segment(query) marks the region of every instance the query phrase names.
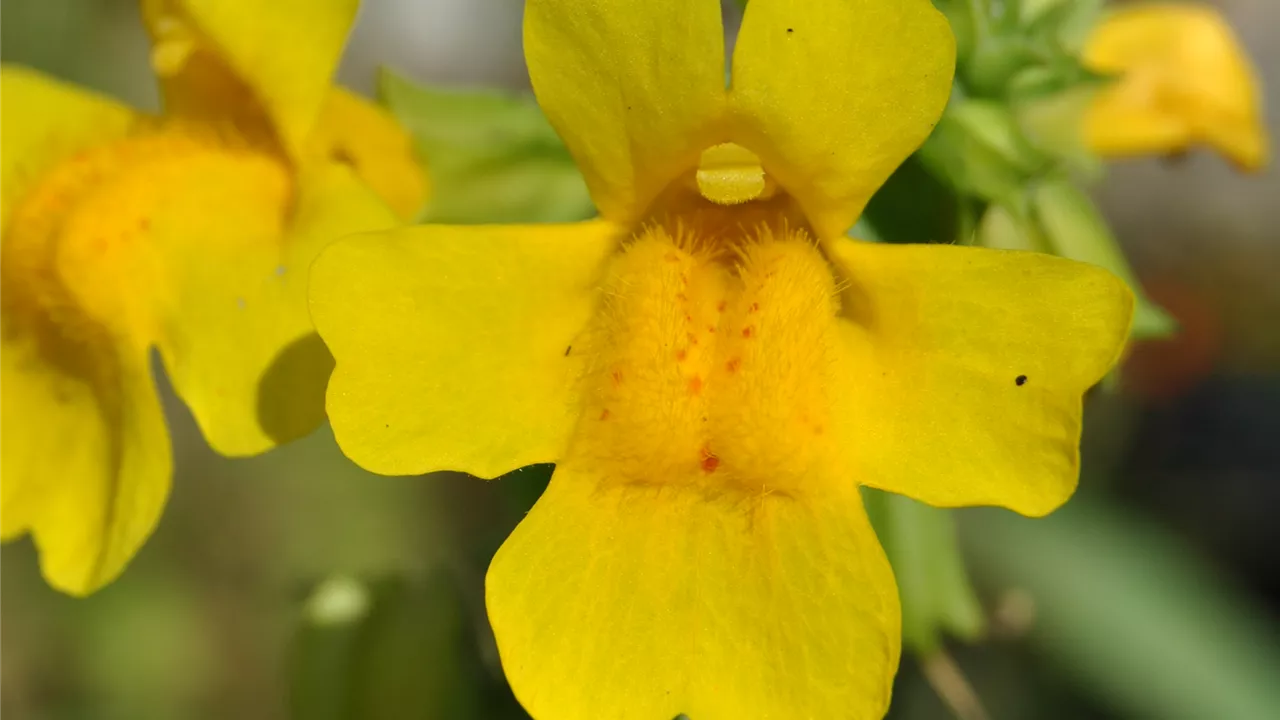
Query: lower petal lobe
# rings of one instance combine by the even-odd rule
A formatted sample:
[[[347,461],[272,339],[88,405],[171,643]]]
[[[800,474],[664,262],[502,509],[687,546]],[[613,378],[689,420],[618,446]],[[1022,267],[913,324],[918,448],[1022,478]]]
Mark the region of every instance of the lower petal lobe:
[[[852,486],[814,502],[779,495],[712,499],[680,482],[625,486],[613,483],[587,459],[573,455],[558,467],[549,488],[495,556],[486,578],[486,602],[505,673],[518,699],[532,716],[571,720],[672,718],[681,712],[699,720],[734,720],[751,717],[882,718],[900,651],[898,599],[889,567]]]
[[[847,384],[840,388],[848,435],[845,443],[855,482],[910,496],[936,506],[998,505],[1032,516],[1045,515],[1067,500],[1077,484],[1082,395],[1113,366],[1125,346],[1134,298],[1122,281],[1101,268],[1043,254],[935,245],[894,246],[842,240],[827,244],[828,255],[845,280],[844,303]]]
[[[0,359],[4,392],[0,396],[0,424],[4,431],[0,470],[3,475],[0,534],[7,540],[30,531],[39,550],[42,572],[51,585],[69,594],[86,595],[116,578],[156,526],[170,487],[171,451],[163,416],[148,366],[146,349],[113,340],[92,322],[55,326],[9,297],[5,298],[3,344]]]
[[[313,265],[310,297],[313,320],[337,362],[328,390],[327,407],[337,440],[347,455],[367,469],[384,474],[412,474],[449,469],[489,478],[528,464],[559,461],[580,411],[576,387],[584,358],[572,346],[596,307],[603,265],[619,243],[614,226],[602,221],[567,225],[503,226],[424,226],[348,238],[332,245]]]

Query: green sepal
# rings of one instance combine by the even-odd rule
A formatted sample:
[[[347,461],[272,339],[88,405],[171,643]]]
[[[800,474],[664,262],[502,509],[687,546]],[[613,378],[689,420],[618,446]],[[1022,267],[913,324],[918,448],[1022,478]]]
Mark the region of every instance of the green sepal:
[[[1098,22],[1105,8],[1105,0],[1022,0],[1023,10],[1028,36],[1043,44],[1052,44],[1067,54],[1075,56],[1082,52],[1090,34]]]
[[[1049,160],[1025,139],[1016,119],[1005,105],[991,101],[954,98],[934,131],[918,152],[920,158],[929,170],[963,194],[974,195],[989,202],[1007,202],[1018,196],[1029,179],[1043,171]]]

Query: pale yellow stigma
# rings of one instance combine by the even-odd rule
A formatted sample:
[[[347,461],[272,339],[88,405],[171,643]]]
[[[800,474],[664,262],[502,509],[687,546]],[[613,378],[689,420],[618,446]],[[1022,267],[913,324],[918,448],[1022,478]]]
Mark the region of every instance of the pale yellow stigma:
[[[733,143],[723,143],[709,148],[702,153],[696,175],[697,189],[704,199],[720,205],[736,205],[755,200],[763,200],[773,196],[776,191],[775,183],[765,172],[758,157],[748,149]]]

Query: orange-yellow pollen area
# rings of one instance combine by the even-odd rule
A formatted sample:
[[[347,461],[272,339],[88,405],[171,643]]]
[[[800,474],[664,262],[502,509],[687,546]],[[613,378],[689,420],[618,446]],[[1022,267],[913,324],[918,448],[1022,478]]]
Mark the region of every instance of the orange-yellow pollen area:
[[[762,228],[743,233],[728,244],[656,225],[643,230],[614,261],[603,290],[603,303],[583,344],[589,368],[583,383],[584,412],[571,451],[580,462],[590,462],[606,484],[683,488],[736,501],[765,496],[796,497],[825,482],[842,481],[833,471],[834,437],[829,391],[836,365],[838,295],[830,268],[805,232]]]
[[[39,179],[17,205],[4,230],[2,260],[6,317],[16,313],[58,324],[92,323],[112,327],[115,335],[146,341],[159,332],[159,308],[174,300],[173,267],[179,265],[200,268],[201,244],[210,240],[211,230],[232,228],[230,242],[246,237],[279,236],[292,188],[284,165],[271,157],[180,134],[153,133],[94,148],[66,160]]]

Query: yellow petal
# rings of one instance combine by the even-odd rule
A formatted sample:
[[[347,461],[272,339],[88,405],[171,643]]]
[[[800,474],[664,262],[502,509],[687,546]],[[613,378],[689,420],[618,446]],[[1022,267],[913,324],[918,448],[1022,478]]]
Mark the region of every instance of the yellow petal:
[[[135,116],[130,109],[109,99],[60,82],[33,70],[5,64],[0,70],[0,147],[0,191],[3,199],[0,211],[0,227],[7,227],[12,209],[41,177],[57,164],[81,151],[126,134],[134,124]]]
[[[1133,307],[1133,296],[1121,280],[1098,267],[1041,254],[948,246],[895,246],[840,240],[827,247],[849,287],[844,294],[849,382],[846,418],[853,429],[846,442],[855,482],[910,496],[936,506],[999,505],[1033,517],[1048,513],[1071,496],[1077,481],[1082,395],[1116,363],[1128,333]]]
[[[11,294],[5,296],[0,405],[2,495],[0,499],[0,534],[6,540],[30,531],[39,550],[42,571],[51,586],[74,595],[87,595],[117,577],[157,524],[169,490],[171,471],[170,444],[143,348],[119,346],[108,339],[101,327],[87,321],[57,325],[16,306]]]
[[[318,123],[309,140],[309,153],[312,157],[337,161],[346,164],[393,209],[402,221],[414,220],[422,209],[427,195],[427,177],[417,158],[409,133],[387,113],[377,106],[345,90],[334,88],[328,95]]]
[[[721,116],[725,97],[723,32],[717,0],[531,0],[525,7],[524,46],[531,80],[540,105],[571,151],[584,174],[595,204],[605,218],[625,224],[640,218],[656,196],[681,173],[696,166],[700,152],[716,142],[714,121]]]
[[[1096,72],[1119,75],[1117,82],[1100,92],[1086,117],[1085,132],[1087,141],[1098,154],[1119,156],[1146,153],[1183,151],[1195,143],[1207,143],[1245,169],[1258,170],[1266,164],[1269,151],[1257,74],[1231,28],[1215,8],[1208,5],[1181,3],[1148,3],[1118,8],[1096,27],[1085,49],[1085,63]]]
[[[287,151],[297,157],[319,116],[360,0],[274,0],[264,3],[217,0],[143,0],[143,14],[154,43],[151,63],[161,80],[168,112],[220,124],[232,122],[242,134],[254,135],[265,121]]]
[[[699,720],[755,718],[882,718],[900,653],[899,604],[891,572],[853,487],[815,501],[779,496],[706,495],[679,485],[627,485],[602,479],[579,457],[559,466],[547,491],[496,554],[486,578],[486,603],[506,676],[519,700],[533,717],[569,720],[673,718],[680,712]]]
[[[352,238],[336,243],[318,258],[312,270],[311,308],[316,327],[337,361],[326,404],[337,439],[346,454],[367,469],[384,474],[414,474],[450,468],[489,478],[528,464],[558,461],[577,416],[574,382],[581,370],[582,357],[570,348],[594,308],[602,266],[617,244],[613,227],[601,221],[573,225],[449,227],[424,226]]]
[[[302,169],[295,206],[289,207],[278,180],[262,172],[216,177],[206,171],[203,182],[206,193],[218,182],[240,183],[240,187],[225,187],[222,200],[213,204],[193,194],[193,207],[170,206],[177,214],[167,229],[175,234],[158,239],[168,244],[177,295],[166,309],[158,344],[175,389],[192,410],[212,448],[226,455],[251,455],[306,434],[323,421],[323,393],[333,361],[313,333],[306,300],[308,271],[313,258],[330,242],[347,234],[390,227],[397,223],[390,210],[342,164],[326,163]],[[164,216],[153,220],[153,226],[166,221]]]
[[[732,70],[732,103],[736,120],[735,139],[762,157],[765,169],[800,202],[819,237],[832,238],[844,234],[872,195],[902,161],[927,138],[948,100],[954,70],[955,42],[945,17],[927,0],[753,0],[748,4],[734,54]]]

